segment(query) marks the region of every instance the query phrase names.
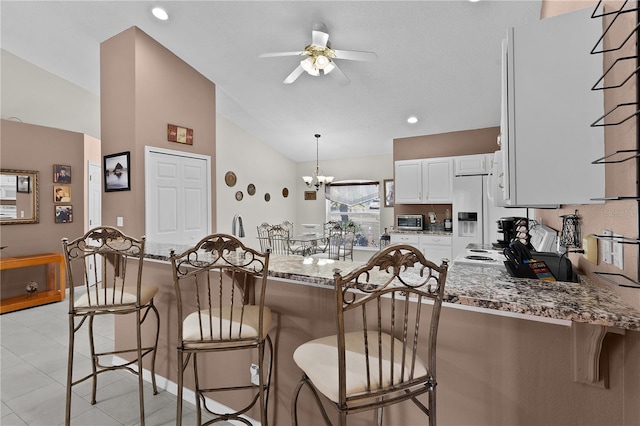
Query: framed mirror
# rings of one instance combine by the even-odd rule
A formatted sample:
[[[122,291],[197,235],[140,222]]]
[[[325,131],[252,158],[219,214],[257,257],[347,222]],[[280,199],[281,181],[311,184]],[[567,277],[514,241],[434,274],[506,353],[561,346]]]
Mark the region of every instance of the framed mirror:
[[[39,221],[39,172],[35,171],[4,169],[0,169],[0,225],[38,223]]]

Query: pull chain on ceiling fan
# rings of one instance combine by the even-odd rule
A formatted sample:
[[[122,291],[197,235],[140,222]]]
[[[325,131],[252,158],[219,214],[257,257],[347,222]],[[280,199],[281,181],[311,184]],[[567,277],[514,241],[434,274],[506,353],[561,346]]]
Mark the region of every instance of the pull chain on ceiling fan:
[[[313,76],[317,76],[331,74],[338,80],[341,85],[347,85],[351,81],[337,65],[334,60],[339,59],[361,61],[377,61],[377,56],[374,52],[342,50],[332,49],[329,42],[329,35],[325,24],[318,22],[314,22],[312,29],[312,42],[301,51],[287,52],[265,53],[258,56],[262,58],[288,56],[308,56],[287,76],[283,82],[287,84],[293,83],[297,78],[305,72]]]

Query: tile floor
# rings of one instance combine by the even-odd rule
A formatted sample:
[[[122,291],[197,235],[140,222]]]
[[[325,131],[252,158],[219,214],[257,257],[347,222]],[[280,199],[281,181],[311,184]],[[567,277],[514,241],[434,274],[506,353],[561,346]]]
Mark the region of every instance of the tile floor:
[[[0,315],[0,341],[1,345],[0,362],[0,424],[4,426],[33,425],[51,426],[64,424],[68,337],[67,300],[64,301]],[[74,386],[71,426],[98,426],[139,425],[139,413],[136,375],[122,371],[103,373],[98,380],[97,405],[90,405],[91,381]],[[145,408],[146,426],[175,425],[176,399],[174,395],[159,388],[159,395],[153,395],[150,383],[145,383]],[[113,319],[106,316],[96,319],[95,328],[97,351],[113,347]],[[76,335],[76,372],[90,370],[88,339],[86,333]],[[184,402],[183,425],[192,425],[196,424],[195,405]],[[228,426],[232,423],[221,423]]]

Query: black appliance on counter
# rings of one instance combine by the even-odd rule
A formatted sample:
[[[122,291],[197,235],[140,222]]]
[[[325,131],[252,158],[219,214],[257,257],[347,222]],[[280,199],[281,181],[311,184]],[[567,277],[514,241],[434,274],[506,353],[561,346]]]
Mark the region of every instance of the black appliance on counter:
[[[528,230],[528,219],[521,217],[504,217],[497,220],[498,230],[498,234],[502,236],[498,241],[493,243],[494,248],[504,248],[509,246],[512,241],[518,241],[527,247],[530,247],[530,236]]]

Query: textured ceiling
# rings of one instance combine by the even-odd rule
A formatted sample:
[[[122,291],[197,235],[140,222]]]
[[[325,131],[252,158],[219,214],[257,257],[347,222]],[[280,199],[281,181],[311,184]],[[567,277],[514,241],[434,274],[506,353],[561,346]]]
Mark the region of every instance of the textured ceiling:
[[[315,133],[321,133],[320,158],[325,159],[391,154],[393,138],[415,136],[499,125],[500,107],[501,41],[509,27],[523,25],[540,19],[540,1],[340,1],[71,1],[3,1],[0,5],[1,48],[99,95],[99,50],[101,42],[133,26],[137,26],[216,84],[219,113],[296,162],[315,160]],[[258,58],[259,53],[302,50],[311,41],[311,26],[314,21],[325,22],[333,49],[376,51],[378,62],[336,61],[352,83],[343,87],[331,76],[314,77],[304,74],[293,84],[285,85],[281,82],[298,65],[299,57]],[[163,5],[170,14],[170,20],[161,23],[151,16],[150,9],[156,5]],[[413,126],[406,123],[408,115],[416,115],[421,120]]]

